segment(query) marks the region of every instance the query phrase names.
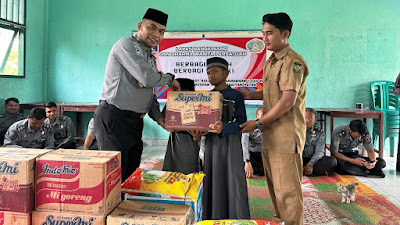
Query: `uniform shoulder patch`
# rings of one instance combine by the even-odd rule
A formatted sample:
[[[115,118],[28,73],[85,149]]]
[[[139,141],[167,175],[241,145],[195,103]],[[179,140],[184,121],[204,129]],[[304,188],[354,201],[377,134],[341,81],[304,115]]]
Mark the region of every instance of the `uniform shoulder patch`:
[[[133,45],[135,49],[137,54],[143,56],[145,55],[143,53],[142,50],[138,44],[139,43],[133,42]]]
[[[26,127],[25,125],[21,125],[17,127],[17,130],[20,131],[24,130]]]
[[[293,72],[298,73],[300,73],[301,69],[301,65],[302,66],[300,63],[294,62],[293,71]]]

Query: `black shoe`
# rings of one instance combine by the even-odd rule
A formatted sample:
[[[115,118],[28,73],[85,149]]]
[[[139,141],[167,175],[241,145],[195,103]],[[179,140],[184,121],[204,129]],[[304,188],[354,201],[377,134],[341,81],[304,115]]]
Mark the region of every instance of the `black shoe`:
[[[373,176],[377,176],[381,178],[384,178],[385,176],[385,175],[382,170],[369,170],[369,174],[367,175]]]

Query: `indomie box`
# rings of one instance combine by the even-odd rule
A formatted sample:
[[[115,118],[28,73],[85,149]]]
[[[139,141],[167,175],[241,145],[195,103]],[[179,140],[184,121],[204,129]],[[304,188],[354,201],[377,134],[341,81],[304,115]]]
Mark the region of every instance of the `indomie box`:
[[[93,215],[81,214],[76,214],[61,212],[47,212],[33,211],[32,216],[32,225],[52,225],[52,224],[56,225],[60,224],[71,225],[105,225],[106,223],[106,216]]]
[[[34,208],[34,197],[35,159],[40,155],[52,151],[49,150],[16,148],[0,148],[0,211],[6,211],[21,212],[26,213],[31,212]]]
[[[4,211],[0,211],[0,225],[31,225],[31,215],[30,213],[12,212]]]
[[[215,129],[213,126],[217,120],[221,120],[223,102],[222,104],[222,93],[215,91],[204,92],[188,91],[182,91],[180,92],[170,91],[167,96],[165,124],[167,129],[180,130],[198,130],[207,131]]]
[[[36,183],[36,210],[41,211],[58,211],[76,213],[81,213],[95,215],[105,215],[112,211],[121,201],[121,155],[119,151],[96,151],[66,150],[60,149],[37,158],[36,173],[37,178]]]
[[[192,219],[192,211],[190,207],[185,205],[165,204],[166,203],[147,202],[135,201],[123,200],[111,214],[107,216],[107,225],[136,224],[166,225],[190,225],[193,223]]]

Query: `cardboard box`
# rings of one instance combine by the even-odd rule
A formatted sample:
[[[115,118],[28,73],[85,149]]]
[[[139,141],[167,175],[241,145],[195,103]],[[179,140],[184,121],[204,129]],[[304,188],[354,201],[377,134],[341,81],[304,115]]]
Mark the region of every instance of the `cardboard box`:
[[[170,91],[167,96],[165,125],[167,129],[180,130],[198,130],[207,131],[212,130],[216,121],[221,120],[223,102],[222,101],[222,93],[215,91],[206,92],[186,91],[177,92],[175,91]]]
[[[16,148],[0,148],[0,211],[8,211],[28,213],[34,209],[34,195],[35,165],[36,157],[51,151],[51,150]]]
[[[106,215],[114,209],[118,205],[121,200],[121,155],[119,151],[93,151],[71,150],[60,149],[37,158],[36,175],[36,210],[41,211],[52,211],[89,214],[92,215]]]
[[[4,211],[0,211],[0,225],[31,225],[31,215],[30,213],[12,212]]]
[[[200,186],[197,191],[198,193],[196,201],[190,198],[191,197],[179,198],[164,197],[158,196],[159,197],[151,196],[153,197],[147,196],[135,195],[125,194],[125,200],[131,200],[140,201],[153,202],[164,203],[181,205],[185,205],[190,206],[193,212],[193,222],[197,222],[201,220],[202,212],[202,197],[203,187],[202,182]]]
[[[32,225],[40,225],[63,224],[68,225],[66,224],[77,225],[106,225],[106,216],[101,216],[82,214],[76,214],[61,212],[47,212],[33,211],[32,214]]]
[[[136,224],[167,225],[188,225],[194,222],[190,219],[193,217],[191,208],[189,206],[181,205],[169,204],[152,202],[132,201],[124,200],[117,207],[107,218],[107,225]]]

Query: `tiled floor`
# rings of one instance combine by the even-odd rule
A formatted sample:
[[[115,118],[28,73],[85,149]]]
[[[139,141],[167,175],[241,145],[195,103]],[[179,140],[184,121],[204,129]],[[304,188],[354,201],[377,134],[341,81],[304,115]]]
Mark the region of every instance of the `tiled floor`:
[[[390,201],[400,207],[400,172],[396,172],[396,157],[389,157],[388,150],[384,150],[383,157],[387,164],[386,168],[383,170],[386,176],[385,178],[361,177],[357,177],[358,180],[371,188],[377,192],[383,195]],[[161,140],[162,141],[156,140],[147,140],[143,151],[142,158],[159,158],[163,159],[165,154],[166,147],[167,141]]]

